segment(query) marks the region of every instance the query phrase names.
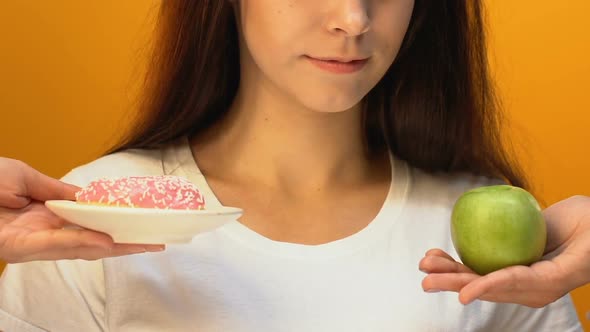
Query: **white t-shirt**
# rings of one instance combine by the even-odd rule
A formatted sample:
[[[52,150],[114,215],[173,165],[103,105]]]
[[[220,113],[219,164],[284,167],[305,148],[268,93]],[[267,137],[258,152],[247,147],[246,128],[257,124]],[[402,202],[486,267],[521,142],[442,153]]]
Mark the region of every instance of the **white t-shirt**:
[[[466,189],[494,183],[491,179],[467,175],[430,175],[409,167],[403,162],[394,158],[390,191],[381,211],[367,227],[349,237],[322,245],[304,245],[274,241],[264,237],[236,221],[211,232],[195,237],[191,244],[167,246],[167,251],[93,261],[82,260],[10,264],[0,280],[0,331],[54,331],[58,332],[125,331],[331,331],[561,331],[582,331],[569,295],[541,309],[478,301],[466,306],[459,304],[456,293],[424,293],[420,285],[424,274],[418,270],[418,263],[428,249],[438,247],[457,257],[451,242],[449,227],[450,214],[455,200]],[[82,187],[97,177],[110,176],[172,174],[186,177],[202,189],[209,204],[219,204],[196,165],[187,141],[184,139],[162,150],[152,151],[134,150],[110,155],[73,170],[63,180]]]

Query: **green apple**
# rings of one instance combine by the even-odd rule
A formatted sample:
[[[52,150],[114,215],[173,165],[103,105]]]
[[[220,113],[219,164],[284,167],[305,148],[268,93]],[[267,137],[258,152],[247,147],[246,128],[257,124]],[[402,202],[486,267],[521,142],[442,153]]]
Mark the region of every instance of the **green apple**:
[[[522,188],[506,185],[495,185],[477,188],[463,193],[456,202],[453,209],[451,219],[451,233],[453,244],[462,262],[478,274],[483,275],[511,265],[529,265],[541,259],[546,245],[546,225],[539,204],[531,194]]]

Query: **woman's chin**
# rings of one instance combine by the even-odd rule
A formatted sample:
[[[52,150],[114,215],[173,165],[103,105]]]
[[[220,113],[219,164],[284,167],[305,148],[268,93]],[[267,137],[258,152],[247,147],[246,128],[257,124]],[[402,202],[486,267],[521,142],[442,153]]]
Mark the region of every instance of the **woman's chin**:
[[[360,101],[358,100],[350,100],[349,98],[346,100],[337,100],[333,99],[329,100],[319,100],[309,101],[304,103],[308,109],[318,113],[339,113],[348,111],[355,108],[359,105]]]

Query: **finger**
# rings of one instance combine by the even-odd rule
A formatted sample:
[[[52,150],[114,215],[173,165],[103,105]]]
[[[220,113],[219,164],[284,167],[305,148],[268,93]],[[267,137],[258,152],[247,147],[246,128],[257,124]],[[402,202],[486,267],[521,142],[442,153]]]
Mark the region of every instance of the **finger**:
[[[425,256],[436,256],[445,258],[454,261],[454,258],[441,249],[437,248],[436,248],[428,250],[425,254]]]
[[[567,242],[576,231],[580,221],[586,215],[587,217],[590,206],[590,197],[578,196],[574,196],[558,202],[550,206],[543,210],[543,215],[546,222],[547,230],[547,236],[546,253],[552,252],[562,245]]]
[[[422,286],[423,290],[427,292],[450,291],[458,292],[466,285],[480,277],[479,275],[471,273],[436,273],[434,274],[430,274],[425,277],[422,282]]]
[[[165,250],[166,246],[163,244],[120,244],[116,243],[112,250],[115,253],[125,254],[128,252],[133,252],[138,248],[142,248],[144,252],[160,252]]]
[[[35,231],[40,231],[50,229],[58,230],[70,224],[70,223],[51,212],[43,203],[37,202],[33,202],[23,209],[17,210],[8,210],[0,208],[0,217],[8,216],[8,220],[12,217],[11,225],[28,229]]]
[[[543,305],[549,303],[544,301],[555,300],[568,291],[562,289],[561,283],[554,280],[550,277],[551,271],[554,267],[552,262],[544,261],[533,265],[532,267],[520,266],[514,266],[496,271],[474,281],[463,288],[459,295],[460,302],[466,304],[470,303],[476,299],[481,299],[489,301],[511,303],[517,303],[532,306]]]
[[[115,246],[116,247],[122,246],[122,249],[125,249],[127,245],[131,247],[140,246],[145,249],[146,252],[158,252],[163,251],[166,249],[166,245],[162,244],[120,244],[116,243]]]
[[[160,251],[164,249],[164,245],[149,245],[141,244],[133,245],[115,244],[109,235],[95,231],[78,227],[74,228],[61,228],[67,225],[65,221],[55,216],[40,204],[33,204],[29,209],[26,220],[23,218],[18,218],[10,227],[17,229],[19,226],[30,231],[22,233],[17,233],[13,236],[5,232],[3,237],[0,237],[0,243],[3,243],[3,252],[4,258],[8,261],[22,260],[22,257],[44,255],[49,252],[61,252],[82,247],[109,250],[120,249],[124,252],[127,247],[131,248],[133,253],[134,247],[141,246],[144,251]]]
[[[47,251],[49,252],[37,253],[24,258],[19,262],[45,260],[70,260],[75,259],[92,260],[138,254],[163,251],[165,248],[162,246],[158,246],[156,251],[155,246],[135,245],[126,244],[122,245],[118,245],[118,244],[109,249],[94,247],[81,247]]]
[[[491,273],[481,278],[466,286],[461,292],[459,298],[460,302],[465,304],[469,303],[478,298],[485,298],[489,300],[493,300],[503,302],[514,302],[518,297],[530,295],[529,290],[533,288],[542,281],[542,277],[531,268],[523,266],[512,266]],[[543,286],[551,286],[544,283]]]
[[[420,261],[419,266],[420,271],[427,273],[473,273],[473,271],[464,265],[451,259],[445,258],[438,256],[426,256]]]
[[[80,188],[76,186],[62,182],[39,172],[33,168],[27,165],[25,168],[24,173],[25,188],[26,192],[21,194],[22,196],[29,197],[35,200],[41,201],[52,200],[75,200],[75,194]]]
[[[496,293],[501,292],[500,288],[508,288],[512,277],[504,272],[497,271],[497,274],[494,272],[472,282],[461,289],[459,296],[459,301],[464,304],[468,304],[495,290]]]
[[[80,247],[92,247],[101,248],[107,250],[121,250],[125,251],[127,248],[131,249],[139,247],[143,248],[144,251],[162,251],[166,246],[162,244],[123,244],[115,243],[109,235],[103,233],[82,228],[75,229],[71,228],[69,229],[49,230],[47,231],[31,234],[31,242],[33,242],[37,239],[33,238],[38,234],[42,234],[39,236],[47,236],[51,237],[43,242],[41,238],[41,245],[45,245],[48,250],[52,248],[64,249],[68,249]],[[39,246],[37,249],[44,249]],[[45,232],[49,233],[47,235],[43,234]]]
[[[0,204],[3,208],[16,209],[20,209],[26,207],[31,201],[30,197],[21,196],[17,193],[15,193],[11,190],[2,189],[0,192]]]
[[[27,234],[21,238],[14,239],[12,242],[12,247],[17,248],[19,252],[27,253],[25,255],[55,250],[66,250],[81,247],[93,247],[102,248],[106,250],[111,250],[114,246],[112,238],[105,234],[85,229],[48,229]]]
[[[51,240],[43,239],[39,240],[34,238],[44,236],[39,234],[50,232],[48,231],[31,234],[29,239],[23,245],[15,244],[16,248],[20,248],[17,255],[15,254],[5,258],[10,263],[39,260],[80,259],[92,260],[102,258],[149,252],[159,252],[165,250],[165,245],[127,244],[115,244],[108,235],[88,230],[80,229],[82,230],[67,230],[55,231]]]
[[[63,236],[62,242],[73,243],[66,238],[67,237],[75,236],[79,238],[78,246],[83,247],[96,247],[112,251],[118,256],[117,252],[125,253],[130,252],[134,252],[140,248],[145,252],[157,252],[165,250],[166,246],[163,244],[135,244],[115,243],[111,237],[107,234],[82,228],[77,229],[63,229],[58,231],[70,231],[71,233]]]

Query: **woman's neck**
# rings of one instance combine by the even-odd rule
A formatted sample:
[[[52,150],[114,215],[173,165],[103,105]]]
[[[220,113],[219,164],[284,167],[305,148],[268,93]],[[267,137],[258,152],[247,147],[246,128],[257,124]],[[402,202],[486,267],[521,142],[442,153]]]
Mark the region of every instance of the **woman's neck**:
[[[265,184],[270,187],[280,187],[295,191],[305,191],[335,184],[352,184],[366,181],[376,169],[367,158],[363,136],[362,119],[360,107],[341,112],[330,113],[313,111],[297,105],[288,98],[277,98],[271,89],[240,89],[227,116],[219,125],[193,140],[193,147],[201,168],[205,170],[215,170],[213,173]]]

